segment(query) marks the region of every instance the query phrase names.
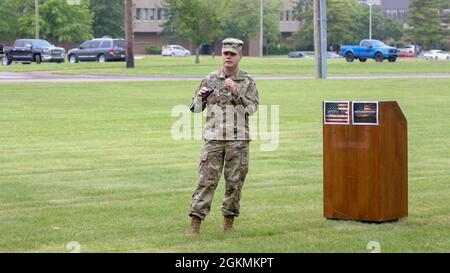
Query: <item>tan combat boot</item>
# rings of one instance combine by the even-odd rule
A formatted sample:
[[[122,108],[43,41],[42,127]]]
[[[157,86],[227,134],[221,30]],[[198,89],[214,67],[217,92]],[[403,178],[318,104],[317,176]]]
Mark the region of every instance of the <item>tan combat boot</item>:
[[[235,232],[237,231],[233,228],[234,216],[224,216],[224,223],[223,227],[224,231],[229,232]]]
[[[190,236],[194,236],[199,234],[200,232],[201,218],[200,218],[196,216],[192,216],[191,219],[191,225],[187,232],[187,235]]]

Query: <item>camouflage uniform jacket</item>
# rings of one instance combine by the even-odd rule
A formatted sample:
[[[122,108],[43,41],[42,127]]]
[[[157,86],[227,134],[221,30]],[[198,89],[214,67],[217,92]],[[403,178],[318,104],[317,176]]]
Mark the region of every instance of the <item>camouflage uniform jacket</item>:
[[[202,80],[201,84],[197,89],[191,103],[190,108],[191,111],[197,113],[201,112],[207,107],[208,111],[203,136],[205,140],[250,140],[249,129],[249,116],[256,112],[259,104],[259,96],[255,82],[251,76],[245,72],[240,70],[234,75],[230,77],[236,84],[239,96],[235,96],[228,90],[224,88],[224,84],[226,77],[222,69],[210,74]],[[198,96],[199,90],[203,87],[212,87],[214,90],[206,99]]]

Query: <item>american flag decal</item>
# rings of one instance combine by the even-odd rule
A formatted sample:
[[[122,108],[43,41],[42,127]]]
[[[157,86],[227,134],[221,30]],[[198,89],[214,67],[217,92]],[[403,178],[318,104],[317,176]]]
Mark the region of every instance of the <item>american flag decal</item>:
[[[349,124],[349,107],[350,103],[347,101],[342,101],[338,102],[324,102],[324,122],[327,124]]]
[[[377,125],[378,123],[378,102],[372,102],[369,101],[365,102],[353,102],[353,124],[358,125]]]

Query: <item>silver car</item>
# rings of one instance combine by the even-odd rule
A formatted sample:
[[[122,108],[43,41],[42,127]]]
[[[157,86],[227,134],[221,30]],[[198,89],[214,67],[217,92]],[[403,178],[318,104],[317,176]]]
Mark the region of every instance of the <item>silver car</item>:
[[[438,60],[450,60],[450,54],[441,50],[431,50],[425,53],[424,54],[425,59]]]
[[[186,57],[191,55],[190,51],[179,45],[164,45],[162,48],[162,56],[184,56]]]

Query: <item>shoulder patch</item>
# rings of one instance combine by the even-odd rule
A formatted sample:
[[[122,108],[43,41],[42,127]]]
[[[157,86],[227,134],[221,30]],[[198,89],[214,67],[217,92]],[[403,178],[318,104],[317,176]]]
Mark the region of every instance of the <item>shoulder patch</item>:
[[[209,73],[207,77],[207,78],[211,79],[218,78],[220,74],[220,71],[216,71]]]
[[[241,76],[244,78],[246,78],[250,80],[253,80],[252,74],[251,76],[250,74],[246,72],[241,70]]]

